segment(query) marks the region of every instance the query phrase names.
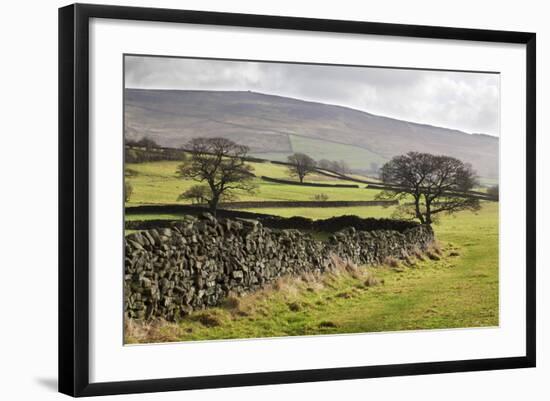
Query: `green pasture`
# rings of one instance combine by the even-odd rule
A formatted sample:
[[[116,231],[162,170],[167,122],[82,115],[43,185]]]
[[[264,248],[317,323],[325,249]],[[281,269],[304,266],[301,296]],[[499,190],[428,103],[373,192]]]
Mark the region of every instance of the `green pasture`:
[[[256,157],[261,159],[277,161],[286,162],[288,158],[292,153],[290,152],[252,152],[251,151],[250,156]]]
[[[301,216],[310,218],[315,220],[322,219],[326,219],[332,217],[344,215],[355,215],[364,218],[368,217],[381,218],[389,218],[394,211],[394,207],[370,206],[356,206],[352,207],[342,207],[320,208],[264,208],[244,209],[242,210],[257,213],[270,214],[285,217]]]
[[[361,274],[344,274],[322,277],[313,282],[297,278],[275,290],[264,290],[239,299],[240,306],[225,306],[196,312],[177,323],[165,323],[127,331],[127,343],[267,337],[446,328],[495,326],[499,324],[498,309],[498,202],[482,202],[482,208],[478,213],[462,212],[452,216],[443,215],[434,227],[441,250],[440,255],[423,255],[422,260],[414,258],[409,265],[402,263],[398,266],[360,266]],[[146,204],[174,204],[179,194],[197,183],[177,178],[176,171],[179,162],[164,161],[127,165],[133,174],[125,178],[132,184],[133,192],[127,206]],[[257,189],[254,194],[239,194],[238,200],[271,201],[311,200],[315,194],[324,193],[332,200],[372,200],[380,191],[371,189],[319,188],[273,183],[256,178]],[[247,209],[252,212],[277,215],[285,217],[298,216],[320,219],[341,215],[356,215],[362,217],[392,217],[395,207],[368,207],[310,208],[273,208]],[[251,163],[256,175],[290,180],[287,167],[270,163]],[[177,214],[126,215],[126,220],[175,219],[182,217]],[[345,182],[318,175],[306,177],[309,182]],[[365,285],[366,276],[374,276],[379,285]]]
[[[132,175],[125,178],[133,186],[133,192],[127,205],[190,203],[185,201],[177,201],[177,196],[198,182],[191,180],[184,180],[176,176],[177,166],[181,163],[176,161],[163,161],[147,163],[127,164],[126,168],[132,170]],[[274,183],[265,181],[260,178],[254,178],[257,188],[253,194],[237,192],[238,201],[283,201],[298,200],[303,201],[312,200],[315,195],[322,193],[327,194],[330,200],[373,200],[379,191],[366,189],[364,184],[358,184],[360,188],[323,188]],[[255,175],[291,180],[287,167],[270,163],[249,163],[253,166]],[[340,184],[356,184],[348,181],[334,179],[318,174],[306,176],[306,182],[316,182]]]
[[[345,160],[352,169],[356,169],[363,170],[370,169],[371,163],[375,163],[380,167],[388,160],[383,157],[364,148],[317,139],[308,138],[294,135],[289,135],[293,152],[298,152],[307,154],[313,157],[317,160],[323,159],[334,160]]]
[[[199,311],[174,324],[169,323],[146,330],[127,332],[127,342],[174,341],[224,339],[388,331],[498,326],[499,322],[498,309],[498,203],[486,202],[478,213],[462,212],[454,216],[444,216],[439,224],[434,226],[441,250],[440,255],[430,253],[436,260],[425,254],[422,260],[412,258],[412,265],[362,267],[380,283],[374,286],[365,285],[365,273],[358,275],[343,274],[325,277],[313,282],[299,278],[275,291],[269,290],[243,297],[235,311],[235,305]],[[374,213],[378,216],[391,214],[391,210],[379,210]],[[367,217],[375,208],[369,208],[363,212],[354,210]]]

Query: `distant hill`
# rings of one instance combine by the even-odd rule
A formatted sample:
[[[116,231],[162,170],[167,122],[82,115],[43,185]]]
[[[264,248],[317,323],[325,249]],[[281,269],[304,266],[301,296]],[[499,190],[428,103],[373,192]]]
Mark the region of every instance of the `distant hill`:
[[[125,89],[125,134],[128,139],[138,139],[147,135],[162,146],[179,147],[194,137],[204,136],[208,137],[221,136],[249,146],[253,155],[273,160],[283,160],[292,152],[304,152],[316,159],[346,160],[353,169],[367,171],[382,164],[393,156],[412,150],[453,156],[471,164],[482,178],[498,179],[498,138],[482,134],[469,134],[461,131],[410,122],[379,116],[345,107],[252,92]]]

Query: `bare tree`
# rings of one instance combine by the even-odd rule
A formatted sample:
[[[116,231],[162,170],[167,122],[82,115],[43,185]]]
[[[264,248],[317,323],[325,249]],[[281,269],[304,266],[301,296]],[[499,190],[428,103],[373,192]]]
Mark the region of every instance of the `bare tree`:
[[[295,153],[292,155],[288,156],[288,161],[291,165],[289,167],[289,171],[291,175],[299,178],[300,183],[303,183],[304,177],[308,174],[314,171],[316,167],[316,163],[314,159],[305,154],[301,153]]]
[[[337,161],[333,161],[326,159],[322,159],[317,162],[316,168],[317,167],[318,167],[325,170],[336,172],[342,174],[347,174],[351,172],[351,170],[348,164],[343,160]]]
[[[475,211],[480,209],[479,199],[471,197],[463,193],[472,189],[477,183],[476,176],[471,166],[455,158],[446,156],[438,156],[426,153],[410,152],[404,155],[394,157],[381,168],[381,178],[384,184],[393,187],[380,194],[380,198],[393,198],[404,199],[412,196],[414,202],[412,206],[406,204],[401,207],[400,211],[416,218],[423,224],[431,225],[436,214],[443,213],[451,214],[463,210],[470,210]]]
[[[487,194],[497,199],[499,199],[499,186],[498,184],[492,186],[487,189]]]
[[[339,160],[341,161],[335,161],[334,164],[334,170],[339,173],[342,174],[349,174],[351,171],[351,169],[348,164],[343,160]]]
[[[160,148],[160,146],[152,139],[146,136],[145,136],[138,140],[126,139],[125,140],[125,144],[129,146],[143,147],[149,150],[155,148]]]
[[[332,170],[333,164],[332,164],[333,162],[327,159],[322,159],[318,161],[317,166],[322,169],[327,170]]]
[[[189,159],[180,165],[177,172],[180,177],[206,183],[208,186],[209,192],[205,198],[212,214],[216,215],[217,206],[223,195],[228,196],[237,190],[252,192],[255,187],[252,181],[253,175],[251,166],[244,161],[249,149],[247,146],[237,144],[227,138],[193,138],[186,146],[190,153]]]
[[[380,167],[379,167],[378,163],[374,162],[371,162],[370,165],[370,169],[369,171],[370,173],[376,175],[374,176],[378,176]]]

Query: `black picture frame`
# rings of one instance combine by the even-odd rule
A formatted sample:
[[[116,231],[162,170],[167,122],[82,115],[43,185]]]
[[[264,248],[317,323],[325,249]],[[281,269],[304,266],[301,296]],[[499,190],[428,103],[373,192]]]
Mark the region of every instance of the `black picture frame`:
[[[59,391],[72,396],[86,396],[228,387],[396,376],[535,367],[536,360],[535,269],[536,218],[535,189],[536,53],[536,34],[532,33],[364,22],[179,10],[79,4],[59,8]],[[89,258],[89,163],[88,100],[89,22],[91,18],[150,21],[228,26],[395,36],[524,44],[526,48],[526,150],[527,154],[526,277],[526,352],[524,356],[489,359],[461,360],[388,365],[222,375],[95,383],[89,382]]]

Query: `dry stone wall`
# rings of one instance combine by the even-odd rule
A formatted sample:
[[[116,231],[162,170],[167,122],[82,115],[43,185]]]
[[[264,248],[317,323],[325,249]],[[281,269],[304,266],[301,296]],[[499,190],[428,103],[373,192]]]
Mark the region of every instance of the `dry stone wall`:
[[[127,235],[125,239],[125,315],[130,318],[145,319],[161,317],[172,321],[194,310],[219,305],[230,292],[242,294],[254,291],[284,275],[299,275],[303,273],[320,273],[334,267],[334,256],[360,264],[381,264],[386,257],[402,258],[415,248],[424,249],[434,240],[433,231],[429,227],[407,223],[402,231],[392,230],[359,231],[352,226],[334,233],[325,241],[317,241],[309,233],[291,229],[278,230],[265,227],[256,220],[216,219],[206,213],[202,218],[189,217],[168,228],[152,229]]]

